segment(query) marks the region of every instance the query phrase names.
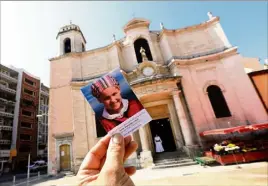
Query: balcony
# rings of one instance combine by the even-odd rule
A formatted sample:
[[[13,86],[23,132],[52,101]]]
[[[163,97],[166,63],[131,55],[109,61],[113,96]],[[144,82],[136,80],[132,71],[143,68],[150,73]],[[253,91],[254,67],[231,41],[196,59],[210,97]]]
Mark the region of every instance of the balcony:
[[[14,114],[7,112],[0,111],[0,116],[12,118],[14,117]]]
[[[0,125],[0,132],[1,130],[8,131],[12,131],[13,127],[9,125]]]
[[[0,90],[2,90],[9,93],[14,94],[16,94],[16,90],[10,88],[1,84],[0,85]]]
[[[49,97],[49,93],[42,90],[41,89],[41,94],[45,96]]]
[[[10,155],[10,150],[0,150],[0,158],[3,158],[11,156]]]
[[[1,139],[0,140],[0,144],[11,144],[11,140]]]
[[[0,74],[1,78],[5,79],[5,80],[13,83],[17,83],[19,81],[17,79],[10,76],[2,72],[0,72]]]
[[[0,98],[0,103],[7,104],[5,105],[10,105],[14,106],[16,102],[12,101],[2,98]]]

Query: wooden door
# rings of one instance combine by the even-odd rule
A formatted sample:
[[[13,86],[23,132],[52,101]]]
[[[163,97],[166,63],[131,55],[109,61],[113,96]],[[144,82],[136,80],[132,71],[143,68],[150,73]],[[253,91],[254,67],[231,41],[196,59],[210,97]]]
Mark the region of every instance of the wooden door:
[[[60,169],[63,170],[70,170],[70,146],[66,144],[62,145],[60,147]]]

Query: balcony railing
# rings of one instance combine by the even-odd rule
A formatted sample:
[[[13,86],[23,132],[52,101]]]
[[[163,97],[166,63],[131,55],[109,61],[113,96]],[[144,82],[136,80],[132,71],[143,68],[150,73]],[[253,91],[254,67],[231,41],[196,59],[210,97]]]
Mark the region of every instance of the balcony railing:
[[[9,105],[13,105],[13,106],[16,104],[14,103],[16,102],[12,101],[2,98],[0,98],[0,103],[3,103]]]
[[[9,125],[0,125],[0,132],[1,130],[8,131],[12,131],[13,127]]]
[[[46,95],[44,96],[49,96],[49,93],[42,90],[41,89],[41,94]]]
[[[0,158],[7,157],[11,156],[10,155],[10,150],[0,150]]]
[[[1,79],[2,78],[3,78],[8,81],[15,83],[17,83],[18,80],[17,79],[10,76],[2,72],[0,72]]]
[[[0,116],[8,117],[13,118],[14,116],[14,114],[7,112],[0,111]]]
[[[12,89],[1,84],[0,85],[0,90],[1,90],[14,94],[16,94],[16,90]]]
[[[11,144],[11,140],[1,139],[0,140],[0,144]]]

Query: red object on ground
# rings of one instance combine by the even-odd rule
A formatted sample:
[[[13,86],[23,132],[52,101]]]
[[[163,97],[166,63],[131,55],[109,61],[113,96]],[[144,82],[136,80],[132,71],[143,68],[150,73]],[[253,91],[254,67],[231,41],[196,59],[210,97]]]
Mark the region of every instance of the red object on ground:
[[[213,158],[214,154],[212,151],[205,151],[204,154],[206,157],[210,157]]]
[[[240,133],[253,131],[258,130],[264,129],[268,129],[268,123],[261,123],[263,124],[258,124],[246,125],[234,127],[229,128],[225,128],[212,130],[205,131],[200,133],[200,136],[214,135],[223,134],[227,134],[236,132]]]
[[[249,152],[240,153],[224,155],[214,155],[213,158],[222,165],[231,164],[246,162],[250,162],[263,160],[267,160],[268,158],[268,149],[266,149],[262,150]]]
[[[243,154],[244,153],[239,153],[237,154],[220,155],[214,155],[214,159],[222,165],[230,164],[239,163],[246,162],[244,157]]]
[[[227,134],[235,132],[239,132],[239,130],[241,130],[245,128],[247,126],[240,126],[236,127],[226,128],[211,130],[202,132],[201,134],[200,132],[200,136],[214,135],[223,134]]]

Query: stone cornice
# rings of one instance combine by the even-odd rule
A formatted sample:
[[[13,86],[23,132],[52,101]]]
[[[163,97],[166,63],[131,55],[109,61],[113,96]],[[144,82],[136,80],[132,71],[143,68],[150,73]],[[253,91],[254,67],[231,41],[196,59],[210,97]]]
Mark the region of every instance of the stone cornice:
[[[227,49],[221,52],[205,56],[189,59],[175,59],[177,58],[172,59],[168,66],[171,68],[175,65],[191,65],[204,62],[219,60],[226,57],[233,55],[238,54],[237,51],[237,47],[233,47],[228,49]]]
[[[80,90],[81,88],[81,87],[85,86],[90,82],[88,81],[82,81],[80,82],[71,82],[70,86],[71,84],[71,89],[74,90]]]
[[[131,20],[123,27],[124,33],[125,33],[130,30],[136,28],[140,27],[144,27],[149,28],[150,22],[151,21],[141,18],[135,18]]]
[[[215,17],[212,19],[207,21],[200,24],[187,27],[178,29],[165,29],[165,28],[159,33],[157,33],[158,37],[157,41],[158,40],[161,40],[162,36],[165,34],[169,35],[173,35],[175,33],[187,32],[193,30],[199,29],[206,28],[215,23],[219,21],[219,17]],[[111,48],[115,45],[119,47],[121,47],[121,44],[125,38],[122,38],[118,40],[103,47],[98,48],[90,50],[83,52],[74,52],[59,56],[55,57],[49,59],[50,62],[68,57],[79,57],[86,54],[89,54],[97,52],[101,52],[107,50]],[[128,29],[127,30],[139,27],[149,27],[150,23],[150,21],[145,19],[139,18],[135,18],[128,22],[124,28],[124,29]],[[135,23],[133,22],[138,21]]]
[[[194,30],[198,30],[202,29],[207,28],[213,24],[219,22],[219,17],[215,17],[212,19],[207,21],[196,25],[190,26],[184,28],[176,29],[165,29],[167,28],[162,29],[162,30],[159,35],[159,40],[161,40],[163,35],[172,35],[177,33],[190,32]]]
[[[171,82],[180,80],[182,76],[177,75],[175,76],[165,76],[157,77],[153,79],[139,80],[141,81],[135,82],[130,83],[131,87],[135,88],[141,86],[149,85],[153,84],[162,83]]]
[[[55,139],[64,138],[71,137],[71,139],[74,135],[74,133],[72,132],[68,133],[64,133],[56,134],[52,134],[52,135]]]
[[[73,52],[69,53],[59,56],[52,58],[49,59],[50,62],[57,60],[66,58],[67,57],[80,57],[86,55],[92,54],[94,53],[103,52],[107,51],[113,47],[116,46],[120,47],[120,42],[118,41],[116,41],[108,45],[103,47],[97,48],[83,52]]]

